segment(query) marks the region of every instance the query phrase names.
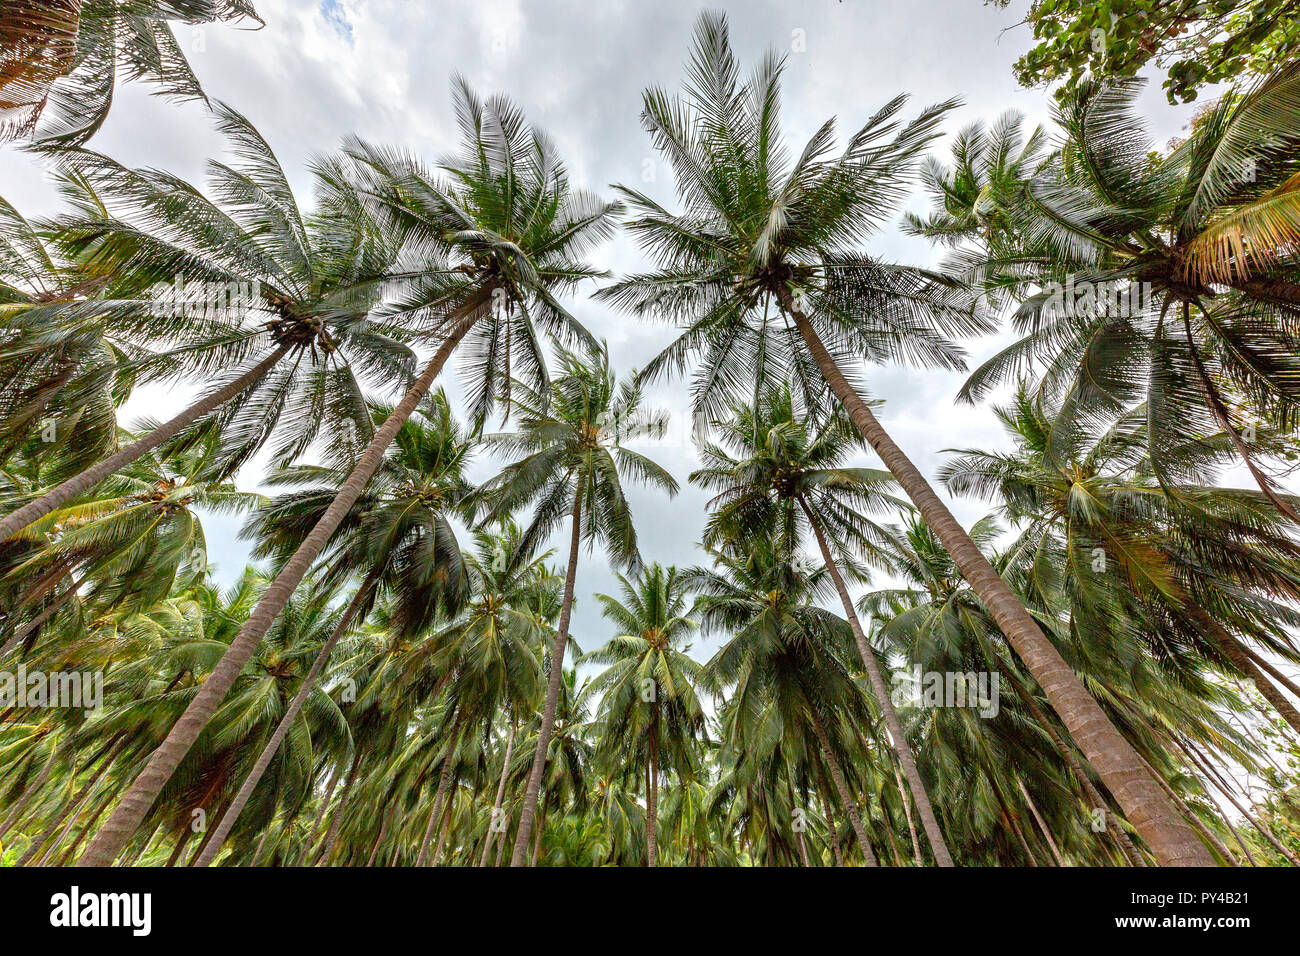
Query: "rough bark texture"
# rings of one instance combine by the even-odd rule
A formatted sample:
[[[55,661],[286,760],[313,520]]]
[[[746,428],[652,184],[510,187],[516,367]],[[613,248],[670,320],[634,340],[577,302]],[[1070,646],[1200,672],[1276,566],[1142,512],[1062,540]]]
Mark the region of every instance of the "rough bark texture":
[[[278,363],[289,349],[282,345],[261,362],[231,382],[202,399],[156,429],[102,461],[63,482],[44,495],[0,519],[0,541],[4,541],[26,526],[66,504],[107,477],[173,437],[216,408],[243,391]]]
[[[800,498],[799,503],[813,530],[825,563],[841,601],[844,612],[867,670],[870,684],[887,726],[891,739],[932,849],[937,865],[941,867],[952,867],[954,863],[936,818],[926,790],[892,701],[877,659],[867,640],[846,585],[835,560],[820,523],[806,501]]]
[[[1162,866],[1214,865],[1213,857],[1143,766],[1136,751],[1116,729],[1007,584],[999,576],[925,478],[890,437],[841,372],[804,313],[796,309],[791,294],[783,288],[782,305],[792,317],[818,367],[857,428],[903,488],[1042,689],[1076,743],[1113,794],[1129,820],[1153,850]]]
[[[441,369],[475,320],[481,303],[476,300],[451,319],[450,331],[431,361],[376,434],[333,502],[268,588],[230,646],[111,815],[78,862],[82,866],[108,866],[116,858],[221,703],[279,613],[376,472],[390,443],[431,387]]]
[[[337,625],[313,662],[300,687],[232,802],[214,830],[198,859],[196,865],[206,867],[214,860],[238,818],[299,714],[337,643],[351,626],[374,583],[373,575],[360,586]]]
[[[581,532],[581,494],[575,491],[575,501],[572,513],[572,531],[570,552],[564,587],[560,619],[552,651],[547,692],[533,764],[531,769],[511,860],[511,867],[521,867],[525,865],[555,716],[563,673],[563,664],[572,607]]]

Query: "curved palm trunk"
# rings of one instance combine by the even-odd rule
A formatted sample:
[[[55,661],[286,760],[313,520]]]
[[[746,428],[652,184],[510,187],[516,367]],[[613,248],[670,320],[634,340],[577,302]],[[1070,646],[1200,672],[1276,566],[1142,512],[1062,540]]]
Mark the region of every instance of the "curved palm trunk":
[[[831,551],[820,523],[805,500],[801,496],[798,501],[813,530],[825,563],[841,601],[844,612],[867,670],[871,686],[887,726],[893,747],[897,755],[934,854],[937,865],[941,867],[952,867],[954,863],[936,818],[926,790],[884,680],[879,663],[867,640],[846,585]],[[911,815],[908,811],[908,821],[911,826]]]
[[[1026,705],[1035,721],[1042,727],[1052,740],[1084,791],[1089,803],[1096,809],[1100,809],[1107,819],[1112,813],[1111,807],[1095,786],[1075,755],[1073,747],[1060,737],[1052,720],[1042,710],[1027,688],[1007,663],[994,654],[991,660],[1007,678]],[[1108,823],[1105,830],[1113,836],[1129,863],[1136,867],[1147,867],[1146,861],[1122,825],[1116,823],[1113,828]],[[1144,765],[1160,785],[1164,783],[1143,760]]]
[[[450,787],[452,766],[455,758],[455,746],[454,739],[449,744],[443,759],[438,788],[436,792],[434,803],[429,816],[415,864],[416,867],[424,867],[427,863],[432,839],[437,823],[441,818],[444,805]]]
[[[311,850],[315,845],[316,837],[342,775],[342,768],[336,768],[333,772],[307,838],[304,842],[302,850],[297,856],[299,865],[307,862]]]
[[[363,756],[362,752],[359,748],[355,754],[345,782],[339,806],[332,815],[330,826],[323,840],[319,858],[316,862],[316,866],[323,866],[327,864],[337,844],[343,820],[352,794],[356,776]]]
[[[197,402],[161,426],[97,464],[66,480],[42,496],[0,519],[0,541],[4,541],[26,526],[66,504],[110,475],[156,448],[244,390],[263,376],[287,354],[289,347],[282,345],[255,366],[226,385]]]
[[[1147,772],[1133,747],[1117,730],[1008,585],[1001,579],[919,470],[898,447],[845,378],[803,312],[795,308],[789,290],[781,288],[782,305],[792,317],[817,365],[853,422],[913,502],[1038,683],[1069,732],[1163,866],[1213,865],[1214,859]]]
[[[483,291],[452,317],[450,332],[430,362],[375,435],[335,499],[268,588],[230,646],[126,794],[78,863],[83,866],[110,866],[152,806],[159,793],[210,720],[292,594],[376,472],[389,445],[425,395],[458,344],[473,325],[489,291]]]
[[[658,711],[656,707],[654,725],[651,733],[648,771],[646,807],[647,817],[647,855],[648,867],[657,868],[657,810],[658,788]]]
[[[376,575],[372,572],[360,586],[334,630],[319,652],[295,696],[257,760],[247,775],[240,789],[209,838],[195,865],[205,867],[213,861],[289,731],[315,686],[316,681],[341,637],[348,631],[375,582]]]
[[[908,792],[897,764],[894,764],[894,771],[896,784],[904,810],[910,836],[913,853],[914,864],[919,867],[924,865],[917,832],[913,818],[908,797]]]
[[[487,867],[490,854],[497,832],[495,828],[503,805],[504,797],[510,762],[513,752],[517,728],[517,719],[512,720],[503,759],[503,765],[495,798],[488,831],[482,856],[479,864],[482,869]]]
[[[560,619],[552,652],[547,692],[533,764],[531,769],[511,860],[511,867],[524,867],[529,846],[558,700],[563,673],[563,663],[570,620],[580,543],[581,515],[581,493],[575,490],[575,500],[572,516],[571,544],[563,594]]]
[[[840,765],[833,753],[829,739],[818,715],[814,712],[810,717],[829,772],[850,820],[868,866],[874,867],[878,865],[858,808],[849,790]]]
[[[1064,867],[1068,865],[1064,860],[1044,820],[1022,781],[1017,779],[1019,789],[1029,808],[1041,832],[1058,867]]]

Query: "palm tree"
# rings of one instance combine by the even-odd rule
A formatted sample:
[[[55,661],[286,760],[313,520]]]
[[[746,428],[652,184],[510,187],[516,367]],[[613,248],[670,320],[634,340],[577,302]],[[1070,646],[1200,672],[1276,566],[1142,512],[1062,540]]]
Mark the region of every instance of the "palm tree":
[[[440,389],[399,431],[373,481],[337,532],[326,558],[325,581],[360,576],[361,581],[258,760],[208,840],[196,864],[204,867],[212,862],[313,689],[337,643],[349,629],[360,625],[382,589],[393,595],[386,609],[396,637],[413,635],[431,624],[436,613],[455,614],[466,599],[466,568],[450,519],[463,509],[471,490],[464,474],[472,449]],[[270,477],[270,484],[303,484],[311,479],[324,485],[288,493],[260,510],[250,519],[249,530],[263,542],[254,556],[290,556],[336,494],[346,475],[341,468],[303,467],[283,470]],[[373,417],[381,423],[390,412],[378,407]]]
[[[81,145],[98,131],[108,115],[119,71],[129,78],[153,82],[162,94],[172,99],[206,99],[170,24],[178,20],[190,26],[250,19],[263,26],[252,4],[246,0],[199,0],[128,2],[115,0],[9,0],[0,16],[0,109],[16,115],[0,127],[0,138],[34,132],[44,145],[60,147]]]
[[[824,123],[792,165],[780,144],[778,102],[782,59],[770,54],[744,85],[728,41],[725,17],[706,14],[699,20],[684,101],[652,89],[644,97],[643,122],[673,166],[686,211],[676,216],[648,197],[624,187],[622,192],[638,215],[628,226],[660,262],[660,272],[630,277],[600,293],[625,308],[686,321],[686,331],[645,370],[647,374],[685,366],[696,354],[704,359],[696,390],[697,416],[706,421],[717,413],[727,391],[761,387],[772,373],[783,373],[797,381],[807,406],[815,408],[826,385],[941,540],[1040,684],[1072,734],[1165,864],[1209,863],[1202,845],[1007,584],[1001,579],[921,473],[885,431],[846,373],[862,356],[875,361],[898,357],[957,368],[961,354],[948,343],[944,332],[987,330],[964,289],[919,270],[882,263],[849,247],[889,213],[950,103],[928,108],[913,122],[898,126],[902,97],[891,101],[851,138],[841,156],[832,158],[833,122]]]
[[[1061,552],[1072,615],[1081,632],[1147,642],[1152,659],[1224,659],[1234,671],[1250,679],[1284,719],[1300,732],[1300,714],[1282,692],[1285,686],[1300,698],[1300,689],[1266,660],[1272,653],[1296,664],[1300,655],[1285,627],[1300,623],[1289,604],[1300,594],[1300,581],[1293,570],[1298,548],[1262,494],[1212,486],[1213,469],[1231,462],[1232,446],[1225,436],[1187,436],[1180,447],[1166,447],[1162,483],[1152,471],[1147,440],[1148,415],[1145,407],[1121,416],[1104,432],[1056,431],[1056,411],[1022,389],[1011,404],[997,413],[1017,442],[1017,452],[1007,455],[967,449],[943,468],[942,479],[954,492],[997,494],[1010,519],[1026,523],[1024,540],[1035,542],[1036,553]]]
[[[215,428],[223,438],[225,474],[231,473],[274,436],[277,462],[294,457],[322,436],[336,444],[365,439],[370,431],[358,372],[388,381],[409,377],[411,352],[367,320],[377,300],[376,281],[394,260],[394,245],[384,240],[333,162],[322,162],[315,170],[320,213],[305,219],[270,146],[243,116],[221,104],[214,112],[237,157],[233,166],[212,163],[210,181],[217,203],[183,180],[158,171],[133,171],[86,150],[61,154],[75,178],[96,185],[78,200],[78,212],[56,221],[58,249],[100,288],[94,298],[64,295],[32,312],[29,320],[57,327],[101,324],[119,347],[134,352],[133,375],[141,381],[199,373],[226,381],[171,419],[0,518],[0,542],[69,501],[140,456],[180,436]],[[112,216],[98,198],[101,193],[123,210]]]
[[[1293,430],[1300,414],[1300,341],[1294,332],[1300,312],[1300,284],[1295,280],[1300,218],[1300,67],[1292,63],[1241,96],[1226,96],[1198,120],[1191,135],[1167,155],[1153,154],[1146,129],[1132,111],[1141,82],[1083,83],[1056,109],[1063,140],[1059,158],[1009,196],[1005,210],[1020,238],[1014,252],[966,257],[971,279],[989,272],[1016,275],[1023,301],[1014,319],[1023,337],[975,370],[960,396],[971,401],[1019,373],[1036,357],[1046,362],[1042,388],[1062,403],[1060,424],[1086,428],[1086,418],[1148,402],[1152,424],[1148,437],[1153,466],[1163,470],[1165,449],[1179,447],[1182,430],[1223,430],[1275,508],[1297,522],[1300,516],[1276,491],[1255,458],[1272,450],[1256,442],[1251,414],[1283,431]],[[1123,293],[1128,308],[1115,308],[1115,291]]]
[[[222,699],[285,602],[354,505],[382,461],[382,455],[463,339],[489,314],[496,317],[476,331],[478,344],[497,345],[521,330],[534,343],[533,317],[557,331],[578,327],[552,294],[601,273],[572,258],[609,234],[618,207],[571,190],[564,169],[546,138],[530,129],[512,105],[500,97],[482,104],[461,80],[456,87],[456,102],[466,140],[461,158],[444,167],[445,183],[420,174],[419,166],[357,144],[358,165],[364,161],[375,175],[365,180],[377,202],[399,228],[406,253],[417,260],[409,266],[410,294],[393,305],[407,323],[425,320],[438,349],[382,426],[376,431],[341,490],[279,574],[218,667],[82,856],[83,865],[106,865],[117,855]],[[544,375],[544,370],[525,361],[525,369]],[[485,361],[493,365],[494,352],[489,348]],[[495,396],[486,389],[485,403]]]
[[[625,769],[629,774],[646,776],[646,841],[648,866],[657,867],[657,811],[660,775],[665,769],[676,774],[680,785],[699,773],[695,749],[705,718],[695,690],[701,668],[680,645],[695,625],[688,615],[686,582],[675,568],[652,563],[633,582],[619,574],[622,600],[597,593],[603,615],[621,629],[620,634],[581,660],[608,666],[587,685],[584,693],[600,695],[598,759]]]
[[[691,475],[691,481],[717,492],[703,543],[707,546],[743,542],[771,527],[779,527],[794,549],[803,530],[812,531],[867,670],[874,697],[882,713],[937,862],[944,867],[953,863],[890,696],[880,665],[857,616],[836,554],[849,559],[863,555],[885,565],[889,560],[880,547],[887,536],[861,512],[901,505],[886,494],[893,483],[887,471],[843,467],[848,454],[864,449],[864,441],[838,408],[816,429],[797,415],[789,388],[767,391],[754,409],[738,405],[722,427],[724,447],[708,442],[700,452],[705,466]]]
[[[715,555],[716,570],[694,569],[686,580],[701,595],[696,605],[703,633],[728,633],[729,639],[703,667],[703,686],[717,693],[732,686],[723,725],[722,746],[743,755],[765,804],[779,794],[768,783],[773,771],[754,772],[753,765],[771,767],[797,755],[828,772],[869,866],[877,864],[856,795],[850,790],[839,727],[845,718],[861,725],[869,720],[866,703],[847,669],[854,645],[846,622],[810,602],[826,592],[827,575],[822,570],[805,573],[793,564],[783,545],[758,538],[746,556]],[[789,819],[789,812],[778,811],[777,818]]]
[[[567,515],[571,518],[571,538],[559,623],[550,657],[548,687],[511,865],[524,866],[559,696],[580,546],[585,540],[590,548],[600,541],[616,566],[636,568],[640,560],[630,507],[622,487],[623,474],[676,495],[677,481],[649,458],[626,445],[639,437],[663,435],[664,418],[643,414],[641,389],[631,382],[618,383],[603,348],[588,361],[562,348],[558,356],[563,373],[543,393],[516,382],[512,402],[521,420],[517,432],[489,436],[489,446],[517,459],[485,486],[491,520],[533,504],[533,516],[520,541],[518,555],[529,555]]]

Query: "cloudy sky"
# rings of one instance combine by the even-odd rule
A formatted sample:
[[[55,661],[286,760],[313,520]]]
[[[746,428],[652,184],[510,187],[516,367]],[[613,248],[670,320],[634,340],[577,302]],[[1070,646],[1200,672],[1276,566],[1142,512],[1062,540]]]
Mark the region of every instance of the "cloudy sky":
[[[460,4],[411,0],[256,0],[267,27],[254,31],[232,27],[180,28],[179,35],[208,94],[243,111],[266,136],[304,198],[311,192],[305,164],[313,154],[331,149],[347,134],[408,146],[433,160],[457,141],[447,79],[458,70],[481,92],[506,92],[555,139],[578,184],[603,192],[614,182],[641,183],[653,153],[638,120],[641,90],[650,85],[678,86],[699,4],[685,0],[592,3],[557,0],[477,0]],[[1016,26],[1028,0],[1001,11],[975,0],[810,0],[785,2],[709,3],[728,10],[736,54],[749,63],[768,46],[788,53],[783,114],[790,138],[801,143],[829,116],[838,116],[841,130],[860,125],[879,106],[900,92],[911,93],[910,111],[957,94],[965,104],[949,121],[949,130],[1016,108],[1033,123],[1050,123],[1046,95],[1017,87],[1010,67],[1031,43],[1028,29]],[[957,407],[952,400],[963,376],[888,367],[870,369],[867,379],[885,425],[925,472],[934,474],[946,448],[1005,445],[990,408]],[[220,155],[223,145],[202,108],[149,97],[147,86],[121,85],[110,119],[91,145],[128,164],[158,166],[199,183],[206,159]],[[704,516],[704,494],[684,481],[695,462],[689,443],[672,441],[649,449],[685,486],[676,500],[632,492],[644,556],[648,559],[691,564]],[[671,330],[644,325],[578,297],[570,307],[609,347],[618,369],[640,366],[670,339]],[[52,212],[57,201],[41,167],[25,154],[0,149],[0,193],[29,215]],[[588,595],[616,586],[605,560],[598,554],[583,558],[573,636],[587,650],[611,636]],[[206,525],[219,576],[228,582],[242,569],[247,547],[235,539],[235,522],[213,518]],[[933,248],[890,227],[869,242],[875,254],[922,265],[938,261]],[[1156,82],[1141,102],[1157,143],[1182,132],[1189,113],[1167,106]],[[597,262],[616,273],[635,270],[643,263],[634,242],[621,236],[597,254]],[[183,387],[170,394],[154,390],[132,400],[127,415],[167,415],[190,395]],[[652,389],[652,402],[683,420],[685,390],[679,382]],[[958,500],[952,506],[967,525],[985,512],[981,502]],[[658,176],[644,188],[669,201],[672,177],[657,166]],[[966,343],[974,361],[995,350],[997,338]],[[477,477],[487,477],[493,464],[480,461]],[[255,472],[240,481],[256,487]],[[925,208],[919,195],[910,208]]]

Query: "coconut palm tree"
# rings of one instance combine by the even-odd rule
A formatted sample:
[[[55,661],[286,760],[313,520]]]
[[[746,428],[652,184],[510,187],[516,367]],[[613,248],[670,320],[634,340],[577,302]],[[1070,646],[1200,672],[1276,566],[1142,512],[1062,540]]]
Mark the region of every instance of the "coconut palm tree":
[[[157,86],[161,94],[173,99],[206,99],[171,24],[178,21],[195,30],[208,23],[250,20],[263,25],[252,4],[244,0],[132,0],[11,0],[0,13],[0,108],[14,116],[0,127],[0,138],[34,133],[43,144],[61,147],[82,144],[97,132],[107,117],[119,74],[134,80],[146,80]]]
[[[882,713],[937,862],[942,866],[953,865],[902,727],[892,705],[885,678],[856,613],[840,564],[847,557],[851,568],[861,555],[887,567],[886,534],[862,513],[904,505],[887,494],[893,483],[887,471],[845,467],[845,458],[866,446],[850,421],[836,408],[820,427],[812,427],[795,409],[791,391],[773,389],[764,394],[756,407],[737,406],[722,427],[722,444],[706,443],[700,451],[704,467],[691,475],[691,481],[716,492],[703,544],[715,547],[726,541],[743,542],[771,527],[779,527],[793,549],[804,531],[812,532],[868,672],[874,698]]]
[[[697,415],[707,422],[729,392],[763,386],[772,373],[795,379],[809,408],[827,386],[940,538],[1088,756],[1167,864],[1209,863],[1202,845],[1014,593],[1000,578],[922,474],[882,427],[849,376],[860,359],[905,358],[955,368],[962,360],[945,333],[987,330],[965,289],[924,272],[878,261],[851,248],[891,211],[950,103],[931,107],[910,123],[899,125],[902,97],[890,102],[849,139],[843,153],[832,157],[833,121],[822,125],[793,164],[781,146],[778,104],[782,59],[771,53],[743,85],[728,40],[725,17],[706,14],[699,20],[684,98],[674,100],[658,89],[645,93],[643,122],[674,169],[685,212],[673,214],[645,194],[621,189],[637,216],[628,224],[661,267],[659,272],[633,276],[602,291],[602,296],[626,308],[685,322],[685,331],[645,372],[684,368],[694,356],[702,359],[696,390]]]
[[[205,430],[216,430],[223,440],[225,474],[231,473],[271,439],[276,460],[284,464],[320,438],[336,445],[366,441],[371,429],[358,377],[390,381],[408,378],[413,357],[409,350],[367,319],[378,299],[376,281],[392,263],[396,251],[365,213],[334,162],[324,161],[315,168],[319,213],[305,218],[269,145],[242,115],[219,103],[214,112],[235,153],[235,164],[212,163],[209,179],[215,202],[179,178],[157,171],[136,171],[84,150],[60,154],[76,179],[90,183],[75,212],[56,221],[59,252],[102,286],[94,298],[65,296],[30,313],[28,318],[57,328],[102,325],[106,336],[133,358],[133,375],[142,383],[201,373],[225,381],[174,417],[0,518],[2,541],[154,448]]]
[[[1300,414],[1300,342],[1294,333],[1300,310],[1297,249],[1300,228],[1300,66],[1292,64],[1242,94],[1225,97],[1198,120],[1190,136],[1165,156],[1154,153],[1144,124],[1132,113],[1141,82],[1083,83],[1056,108],[1062,139],[1059,157],[1008,198],[1005,210],[1018,235],[1020,248],[1005,256],[970,255],[966,276],[977,279],[988,272],[1016,275],[1023,301],[1014,318],[1022,337],[980,366],[960,395],[971,401],[1019,374],[1036,358],[1044,361],[1043,390],[1061,406],[1060,425],[1087,428],[1086,421],[1147,401],[1152,425],[1148,435],[1152,464],[1163,470],[1166,449],[1180,447],[1182,430],[1223,431],[1278,511],[1300,521],[1256,459],[1272,450],[1255,442],[1255,419],[1286,432],[1293,430]]]
[[[615,565],[634,569],[641,564],[630,507],[623,489],[623,475],[675,495],[678,484],[662,467],[627,445],[638,438],[661,436],[667,421],[643,411],[641,389],[631,382],[618,383],[603,348],[588,360],[561,348],[558,359],[563,373],[543,392],[516,382],[512,404],[521,419],[517,431],[489,436],[487,443],[504,455],[516,459],[484,487],[489,519],[493,520],[531,504],[534,511],[515,554],[529,556],[567,515],[571,520],[570,545],[559,624],[550,657],[548,687],[511,865],[524,866],[560,690],[579,552],[584,540],[590,549],[600,542]]]
[[[730,638],[703,667],[703,686],[717,693],[734,687],[723,728],[722,746],[748,755],[748,762],[771,760],[778,747],[822,765],[830,776],[869,866],[877,864],[859,805],[846,777],[840,726],[845,719],[862,724],[869,720],[865,700],[847,669],[853,648],[852,636],[845,622],[811,602],[827,592],[828,577],[824,569],[805,573],[792,563],[789,551],[780,544],[758,538],[745,556],[715,555],[716,570],[693,569],[686,581],[701,594],[696,606],[703,634],[726,633]],[[764,782],[762,800],[778,799]],[[789,819],[789,813],[776,812],[779,819]],[[756,781],[767,774],[751,774]]]
[[[455,615],[467,597],[466,567],[450,520],[463,511],[471,489],[464,475],[472,449],[440,389],[399,431],[376,476],[338,531],[326,554],[324,580],[362,579],[334,630],[325,642],[267,745],[209,839],[196,865],[210,865],[324,670],[337,643],[349,629],[360,625],[382,589],[392,596],[385,608],[396,635],[413,635],[432,624],[436,614]],[[262,541],[254,556],[289,557],[332,500],[346,476],[342,469],[318,467],[289,468],[270,476],[270,484],[302,485],[308,481],[321,482],[315,487],[289,493],[261,509],[250,519],[248,530]],[[388,417],[389,409],[377,408],[373,418],[379,423]]]
[[[474,331],[474,344],[495,346],[523,332],[535,343],[533,320],[558,332],[580,328],[557,301],[553,292],[601,274],[575,257],[609,234],[618,207],[571,189],[562,164],[543,135],[533,131],[509,102],[499,97],[482,104],[463,81],[456,82],[456,101],[465,141],[461,156],[444,167],[445,182],[426,175],[416,163],[355,143],[356,162],[365,188],[398,231],[405,253],[416,260],[397,275],[407,278],[410,288],[392,306],[406,325],[424,322],[438,349],[382,426],[376,430],[340,492],[280,572],[223,661],[82,857],[83,865],[105,865],[116,856],[223,697],[267,629],[378,469],[384,452],[463,339]],[[525,361],[524,370],[544,375],[544,367]],[[484,390],[484,407],[495,397],[493,389]],[[482,359],[494,366],[492,347]]]
[[[581,660],[608,666],[585,686],[585,694],[600,694],[598,759],[622,768],[634,778],[644,775],[646,782],[646,842],[648,866],[657,867],[657,810],[661,772],[675,772],[680,785],[698,774],[697,739],[704,727],[704,713],[695,691],[701,667],[680,644],[696,626],[688,616],[686,581],[675,568],[652,563],[633,581],[618,575],[622,600],[603,594],[595,595],[605,617],[621,630],[620,634]]]
[[[1230,464],[1233,449],[1226,436],[1187,436],[1181,448],[1166,448],[1163,482],[1153,473],[1146,440],[1147,408],[1122,415],[1104,432],[1056,432],[1055,410],[1021,388],[1011,405],[997,411],[1019,446],[1012,455],[966,449],[944,467],[941,478],[955,492],[993,494],[1002,499],[1008,518],[1025,524],[1024,539],[1039,553],[1054,551],[1064,555],[1064,578],[1076,627],[1086,633],[1144,642],[1152,659],[1212,659],[1251,680],[1281,716],[1300,732],[1300,713],[1286,697],[1283,687],[1300,697],[1300,689],[1267,660],[1274,655],[1295,664],[1300,654],[1286,628],[1300,623],[1290,605],[1297,598],[1296,545],[1263,494],[1213,486],[1214,468]],[[1131,622],[1131,631],[1121,630],[1119,622]]]

